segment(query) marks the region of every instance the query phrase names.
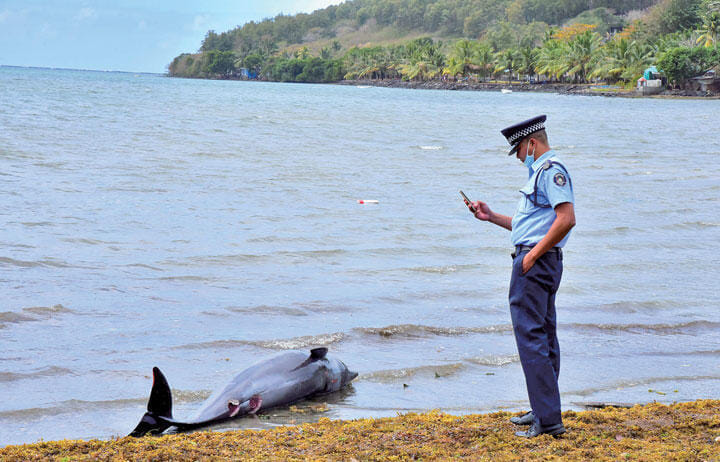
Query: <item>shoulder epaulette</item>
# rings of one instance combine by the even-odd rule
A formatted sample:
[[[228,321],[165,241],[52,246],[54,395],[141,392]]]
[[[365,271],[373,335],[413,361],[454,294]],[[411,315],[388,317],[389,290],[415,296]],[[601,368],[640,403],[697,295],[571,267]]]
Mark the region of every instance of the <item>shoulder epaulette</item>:
[[[541,166],[541,170],[535,177],[535,181],[533,193],[528,196],[536,207],[545,208],[551,208],[551,205],[547,204],[543,204],[539,203],[537,199],[538,191],[538,181],[541,173],[550,169],[555,165],[557,165],[561,168],[567,173],[567,170],[562,163],[549,159]],[[568,179],[572,188],[572,183],[568,173]]]

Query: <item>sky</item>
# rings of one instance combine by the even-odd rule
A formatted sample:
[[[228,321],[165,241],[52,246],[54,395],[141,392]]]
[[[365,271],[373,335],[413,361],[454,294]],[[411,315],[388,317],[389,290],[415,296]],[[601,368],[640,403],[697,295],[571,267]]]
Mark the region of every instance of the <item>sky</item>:
[[[174,57],[185,52],[196,52],[208,30],[223,32],[253,20],[258,21],[281,13],[290,14],[309,12],[334,4],[340,4],[341,0],[116,0],[0,0],[0,65],[164,73]]]

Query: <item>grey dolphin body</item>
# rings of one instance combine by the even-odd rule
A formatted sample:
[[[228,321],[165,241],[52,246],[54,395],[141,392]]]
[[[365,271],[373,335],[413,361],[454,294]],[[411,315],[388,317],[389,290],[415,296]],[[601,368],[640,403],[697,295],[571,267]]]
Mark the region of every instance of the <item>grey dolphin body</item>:
[[[241,372],[223,389],[213,394],[204,404],[195,417],[187,421],[176,421],[172,415],[172,396],[167,380],[157,367],[153,368],[153,384],[146,412],[137,426],[129,435],[139,437],[149,433],[158,434],[172,427],[180,431],[184,431],[220,422],[244,415],[256,413],[261,410],[288,404],[314,395],[338,391],[357,377],[357,373],[350,371],[342,361],[326,356],[327,348],[315,348],[309,354],[301,351],[290,351],[260,362]]]

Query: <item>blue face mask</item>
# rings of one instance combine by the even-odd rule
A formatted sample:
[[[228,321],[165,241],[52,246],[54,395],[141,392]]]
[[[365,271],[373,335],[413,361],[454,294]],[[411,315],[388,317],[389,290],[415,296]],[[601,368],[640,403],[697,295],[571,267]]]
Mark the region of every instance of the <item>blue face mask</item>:
[[[524,162],[525,166],[530,170],[532,166],[535,161],[534,157],[535,153],[535,147],[533,147],[533,151],[532,154],[529,154],[529,143],[526,149],[526,158]]]

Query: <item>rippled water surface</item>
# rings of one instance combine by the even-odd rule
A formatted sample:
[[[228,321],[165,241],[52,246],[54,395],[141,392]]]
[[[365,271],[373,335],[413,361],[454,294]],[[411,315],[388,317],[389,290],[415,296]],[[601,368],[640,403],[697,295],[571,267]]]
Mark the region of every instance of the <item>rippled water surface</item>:
[[[260,419],[240,419],[231,425],[256,428],[319,418],[356,418],[438,408],[453,413],[527,408],[527,397],[510,324],[506,298],[511,266],[509,232],[473,219],[461,203],[458,188],[511,215],[527,170],[508,155],[499,128],[539,113],[548,113],[550,140],[573,174],[578,224],[566,249],[564,278],[558,297],[562,367],[560,382],[564,408],[575,408],[586,401],[661,402],[720,397],[720,319],[717,256],[720,239],[719,103],[715,101],[602,98],[519,93],[420,91],[357,87],[183,80],[150,75],[2,68],[0,75],[0,445],[45,439],[106,437],[128,434],[145,410],[153,365],[163,369],[174,391],[176,418],[189,417],[209,394],[251,363],[284,350],[323,345],[361,374],[350,389],[302,405],[329,404],[327,412],[278,410]],[[358,205],[357,199],[376,199],[378,205]]]

